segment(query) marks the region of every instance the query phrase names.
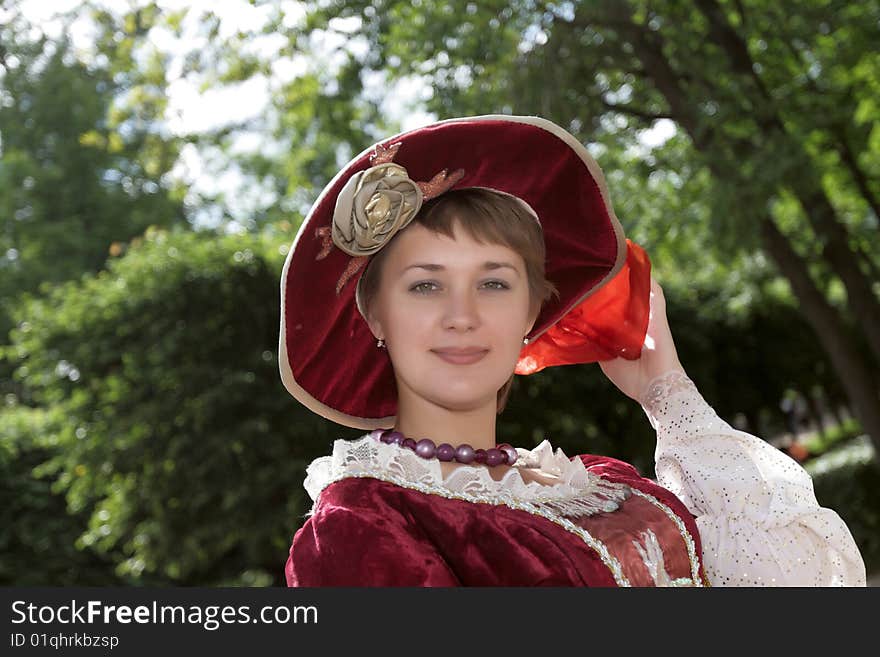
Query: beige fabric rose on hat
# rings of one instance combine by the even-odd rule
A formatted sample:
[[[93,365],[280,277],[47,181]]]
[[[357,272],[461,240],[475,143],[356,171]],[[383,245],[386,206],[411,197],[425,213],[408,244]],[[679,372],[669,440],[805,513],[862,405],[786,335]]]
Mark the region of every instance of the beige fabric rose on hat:
[[[332,222],[332,241],[343,251],[353,256],[367,256],[376,253],[399,231],[413,219],[423,202],[423,194],[418,184],[410,179],[405,168],[393,162],[386,162],[357,173],[351,177],[338,195]]]

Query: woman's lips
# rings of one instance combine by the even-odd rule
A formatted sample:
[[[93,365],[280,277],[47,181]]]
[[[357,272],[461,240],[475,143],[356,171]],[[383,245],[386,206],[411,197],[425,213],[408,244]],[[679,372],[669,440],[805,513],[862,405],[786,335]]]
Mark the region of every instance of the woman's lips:
[[[465,352],[443,351],[438,351],[432,350],[436,355],[445,361],[452,364],[463,365],[475,363],[483,358],[488,352],[488,350],[471,351]]]

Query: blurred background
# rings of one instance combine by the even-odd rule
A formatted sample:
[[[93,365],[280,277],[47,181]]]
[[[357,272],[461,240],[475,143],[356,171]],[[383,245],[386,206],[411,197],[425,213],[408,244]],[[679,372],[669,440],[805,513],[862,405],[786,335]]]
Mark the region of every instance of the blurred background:
[[[880,573],[880,85],[880,3],[812,0],[375,1],[267,2],[236,0],[184,2],[6,0],[0,8],[0,585],[280,585],[292,536],[311,505],[302,485],[307,463],[329,452],[332,440],[361,434],[313,416],[286,393],[278,375],[279,282],[283,261],[303,216],[338,168],[375,141],[440,119],[479,114],[543,115],[587,143],[607,175],[613,204],[628,236],[647,250],[663,289],[681,361],[709,403],[732,425],[759,436],[803,463],[813,476],[817,499],[846,519],[872,573]],[[652,477],[655,434],[638,405],[618,392],[594,365],[561,367],[517,380],[498,432],[512,444],[531,448],[546,438],[569,454],[589,452],[624,458]]]

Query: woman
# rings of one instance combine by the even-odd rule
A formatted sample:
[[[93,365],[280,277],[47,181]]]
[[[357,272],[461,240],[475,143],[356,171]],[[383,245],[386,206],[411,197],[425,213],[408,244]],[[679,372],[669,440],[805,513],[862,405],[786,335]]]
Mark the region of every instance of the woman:
[[[482,116],[442,121],[376,144],[351,161],[323,191],[298,233],[282,274],[281,376],[290,393],[313,411],[342,425],[372,430],[355,441],[336,440],[332,453],[310,464],[305,486],[315,504],[292,542],[285,573],[290,586],[537,586],[865,585],[865,566],[848,530],[836,513],[817,504],[809,477],[799,465],[758,438],[731,428],[705,403],[679,362],[667,321],[662,290],[650,277],[650,264],[643,250],[628,240],[612,210],[601,171],[582,145],[562,128],[538,117]],[[595,362],[624,394],[640,403],[657,433],[657,483],[640,476],[633,467],[613,458],[582,454],[570,459],[546,440],[532,451],[497,442],[496,424],[515,374],[528,375],[550,366]]]

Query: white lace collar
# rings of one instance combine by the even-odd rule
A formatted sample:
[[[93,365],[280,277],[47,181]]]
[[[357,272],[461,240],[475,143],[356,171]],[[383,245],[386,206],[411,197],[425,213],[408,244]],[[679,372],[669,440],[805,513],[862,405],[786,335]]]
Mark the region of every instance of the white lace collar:
[[[501,480],[492,479],[487,468],[480,466],[462,466],[443,476],[439,461],[423,459],[409,450],[379,442],[369,433],[355,440],[335,440],[332,455],[316,458],[308,467],[304,486],[313,501],[317,501],[322,490],[334,482],[347,477],[372,477],[425,492],[467,500],[498,503],[519,502],[555,506],[556,510],[579,515],[614,510],[629,496],[629,486],[610,482],[587,470],[580,458],[569,459],[559,447],[555,452],[547,439],[532,450],[517,448],[519,457],[515,465],[505,473]],[[547,485],[534,481],[526,483],[519,470],[523,468],[537,468],[558,478],[559,483]]]

